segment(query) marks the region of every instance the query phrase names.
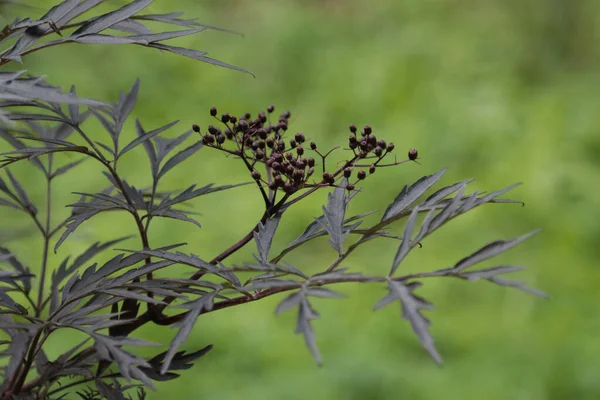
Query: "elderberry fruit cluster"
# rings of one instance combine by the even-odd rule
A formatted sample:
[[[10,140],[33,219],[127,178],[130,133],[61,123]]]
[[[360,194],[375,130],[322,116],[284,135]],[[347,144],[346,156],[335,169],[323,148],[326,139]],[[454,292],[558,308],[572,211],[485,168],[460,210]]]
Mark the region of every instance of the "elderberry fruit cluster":
[[[202,133],[198,125],[193,125],[193,130],[201,135],[204,145],[240,157],[246,165],[252,177],[261,187],[265,186],[274,191],[280,189],[289,195],[303,188],[321,185],[335,185],[336,181],[344,177],[348,179],[346,187],[349,191],[354,189],[357,182],[366,178],[367,172],[372,175],[378,167],[397,165],[402,162],[383,164],[384,158],[393,152],[395,146],[376,136],[369,125],[365,126],[359,135],[356,125],[349,126],[351,134],[348,139],[348,146],[352,156],[346,160],[334,171],[324,170],[325,161],[334,148],[323,154],[314,141],[308,141],[303,133],[290,134],[288,130],[291,111],[284,111],[275,122],[273,115],[275,107],[271,104],[265,111],[261,111],[254,117],[248,112],[238,117],[228,113],[219,114],[215,106],[210,109],[210,115],[220,123],[221,127],[209,125],[206,132]],[[323,168],[320,180],[314,178],[316,161],[314,157],[306,155],[309,150],[319,160]],[[416,160],[418,155],[415,149],[411,149],[408,156],[410,160]],[[356,168],[356,181],[352,184],[350,180]],[[256,166],[262,165],[261,172]],[[367,160],[369,164],[361,164]]]

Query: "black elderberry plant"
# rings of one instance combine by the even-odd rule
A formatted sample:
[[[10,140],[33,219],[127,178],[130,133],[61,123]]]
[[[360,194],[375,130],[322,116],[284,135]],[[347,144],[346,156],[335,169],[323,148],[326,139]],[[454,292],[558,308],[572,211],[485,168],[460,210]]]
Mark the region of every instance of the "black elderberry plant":
[[[135,122],[136,139],[124,144],[122,138],[123,127],[137,100],[139,81],[114,104],[77,97],[74,87],[67,94],[39,79],[20,72],[0,72],[0,136],[15,149],[0,156],[0,205],[22,212],[24,226],[32,224],[42,238],[42,260],[34,269],[23,264],[18,256],[0,242],[0,329],[6,334],[0,345],[4,361],[0,399],[55,399],[66,398],[99,399],[145,398],[144,388],[153,388],[153,382],[173,379],[212,349],[212,344],[190,353],[179,350],[199,316],[208,313],[285,293],[275,312],[297,309],[296,333],[301,334],[317,363],[322,362],[311,323],[319,315],[310,302],[314,297],[341,298],[330,286],[346,282],[363,282],[386,286],[388,293],[375,305],[375,309],[396,302],[426,351],[437,363],[442,363],[422,311],[433,306],[414,292],[430,277],[448,277],[472,281],[485,280],[501,285],[515,287],[540,296],[544,294],[501,276],[521,269],[510,265],[474,270],[476,264],[509,250],[536,232],[487,244],[451,265],[429,272],[401,275],[396,271],[409,252],[444,224],[485,203],[520,203],[499,198],[517,185],[488,193],[467,192],[468,180],[442,188],[422,199],[444,174],[445,169],[403,187],[378,221],[366,227],[365,218],[376,211],[347,216],[348,203],[359,193],[361,182],[382,168],[419,161],[418,151],[411,148],[398,160],[396,145],[377,135],[371,127],[350,126],[348,140],[341,148],[323,149],[316,134],[292,133],[288,110],[276,118],[274,105],[255,115],[220,113],[214,106],[209,112],[216,122],[202,129],[198,124],[174,138],[161,137],[175,122],[147,131],[139,120]],[[220,66],[242,70],[207,57],[203,52],[171,46],[161,42],[175,37],[197,33],[209,27],[173,14],[139,14],[151,1],[133,1],[109,13],[81,19],[80,15],[93,9],[101,0],[65,0],[38,19],[20,19],[2,29],[0,42],[8,47],[0,53],[0,68],[34,51],[64,43],[136,44],[175,53]],[[153,219],[168,218],[200,226],[185,204],[195,198],[251,184],[264,201],[264,212],[256,217],[256,225],[210,260],[201,255],[210,249],[182,249],[185,243],[156,247],[148,240]],[[248,182],[191,187],[167,193],[160,188],[170,171],[200,151],[219,151],[248,170]],[[83,224],[99,214],[116,211],[124,224],[131,223],[137,230],[137,248],[123,250],[100,266],[93,262],[103,251],[118,249],[126,238],[118,237],[103,243],[93,243],[80,255],[63,254],[61,245]],[[277,252],[270,246],[287,209],[321,189],[330,192],[322,214],[314,219],[297,239]],[[347,270],[343,262],[362,244],[375,239],[396,240],[398,248],[385,277]],[[78,193],[72,204],[54,204],[54,181],[75,172],[84,159],[95,163],[108,185],[94,193]],[[326,236],[334,250],[332,260],[311,276],[295,265],[291,253],[308,242]],[[134,336],[137,329],[146,324],[179,328],[167,349],[151,357],[142,357],[129,347],[152,345]],[[149,163],[150,187],[125,180],[118,162],[137,146],[143,147]],[[26,188],[11,169],[15,163],[27,163],[38,170],[46,189],[45,204],[33,204]],[[45,351],[50,336],[63,329],[75,329],[88,337],[51,361]],[[229,257],[251,243],[255,246],[254,258],[240,265],[228,262]],[[153,20],[190,29],[153,33],[143,23]],[[93,139],[86,126],[89,119],[97,119],[108,135]],[[191,267],[188,277],[182,279],[170,271],[177,265]],[[54,210],[68,206],[71,215],[57,223]],[[390,226],[405,223],[402,238],[389,233]],[[56,153],[73,153],[69,162],[63,164]],[[333,151],[344,156],[341,162],[330,161]],[[125,36],[111,36],[112,31],[126,32]]]

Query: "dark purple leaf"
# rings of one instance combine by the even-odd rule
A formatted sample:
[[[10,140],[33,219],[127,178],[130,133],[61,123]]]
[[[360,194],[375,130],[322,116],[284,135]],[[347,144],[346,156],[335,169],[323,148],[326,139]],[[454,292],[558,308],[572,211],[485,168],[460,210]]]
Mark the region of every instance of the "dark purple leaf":
[[[88,21],[74,32],[73,32],[71,36],[78,36],[93,33],[97,33],[105,29],[109,28],[115,24],[127,19],[137,13],[151,4],[153,0],[134,0],[117,10],[105,14]]]
[[[410,187],[406,186],[403,189],[393,202],[387,208],[382,218],[382,221],[390,219],[402,212],[421,196],[439,180],[446,171],[446,169],[443,169],[435,174],[424,177],[420,179],[411,186]]]
[[[170,344],[169,349],[165,355],[163,364],[160,371],[161,374],[165,374],[170,368],[170,364],[175,357],[180,346],[187,338],[197,318],[202,311],[208,311],[212,310],[214,299],[218,291],[213,291],[191,302],[185,303],[181,307],[189,310],[187,314],[177,325],[179,326],[179,330],[177,334]]]
[[[412,287],[401,282],[390,280],[388,282],[389,294],[376,304],[375,309],[378,309],[396,300],[401,302],[403,318],[408,320],[421,343],[438,365],[442,363],[442,359],[435,346],[434,341],[429,331],[429,326],[430,322],[421,314],[421,310],[430,310],[434,308],[423,299],[411,293],[416,287]]]
[[[507,251],[539,232],[541,230],[536,230],[515,239],[505,241],[501,240],[490,243],[468,256],[459,261],[453,268],[454,272],[459,272],[471,266]]]

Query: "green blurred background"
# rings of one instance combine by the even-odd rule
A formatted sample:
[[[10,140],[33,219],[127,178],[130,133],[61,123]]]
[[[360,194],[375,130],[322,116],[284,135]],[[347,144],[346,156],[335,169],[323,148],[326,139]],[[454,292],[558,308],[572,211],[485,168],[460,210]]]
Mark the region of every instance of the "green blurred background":
[[[370,124],[378,135],[394,142],[401,156],[411,147],[418,148],[422,165],[411,164],[381,170],[365,181],[364,190],[353,202],[352,213],[385,208],[404,185],[447,166],[441,185],[476,177],[471,190],[492,190],[523,181],[510,195],[527,205],[489,205],[461,217],[424,242],[404,263],[400,271],[411,272],[448,266],[491,240],[513,238],[541,226],[543,232],[490,264],[524,264],[529,270],[514,277],[550,294],[550,301],[482,282],[431,280],[418,292],[434,304],[432,332],[446,363],[439,369],[422,349],[394,304],[373,314],[372,307],[385,293],[384,287],[351,285],[337,288],[350,296],[346,299],[315,302],[322,319],[313,323],[325,364],[316,367],[300,336],[294,335],[295,313],[274,317],[273,309],[282,296],[200,317],[184,349],[194,350],[212,342],[216,348],[175,381],[159,384],[149,398],[250,399],[595,399],[600,398],[600,315],[597,304],[600,273],[598,268],[600,228],[596,215],[600,201],[596,180],[600,171],[600,3],[596,0],[406,0],[402,1],[316,0],[188,1],[156,2],[148,12],[184,11],[204,23],[243,32],[245,37],[210,30],[172,43],[208,51],[210,56],[251,70],[257,77],[133,46],[62,46],[25,57],[24,68],[66,88],[75,83],[82,96],[115,101],[120,90],[127,90],[138,76],[142,82],[138,105],[133,113],[149,130],[177,119],[182,120],[168,135],[182,133],[194,122],[204,126],[212,122],[207,110],[214,104],[222,113],[256,112],[270,104],[293,111],[291,130],[303,132],[326,147],[346,143],[348,124]],[[249,231],[261,213],[261,198],[255,188],[245,187],[195,201],[203,229],[169,221],[155,222],[150,238],[154,246],[186,241],[186,249],[208,260]],[[235,183],[249,180],[240,164],[205,148],[167,179],[164,188],[182,188],[192,183]],[[134,233],[134,226],[114,217],[91,220],[52,259],[57,265],[66,255],[83,251],[93,241]],[[319,214],[325,191],[294,207],[284,219],[272,250],[282,249]],[[88,162],[76,173],[61,179],[55,194],[59,208],[77,199],[70,191],[93,191],[106,187],[98,166]],[[348,260],[347,267],[370,273],[386,274],[395,251],[394,243],[383,239],[368,245]],[[289,262],[314,273],[335,259],[324,238],[290,255]],[[148,164],[141,147],[120,166],[126,177],[141,186],[149,182]],[[8,246],[34,269],[40,258],[37,237],[9,241]],[[35,168],[21,166],[16,170],[35,201],[44,204],[44,186]],[[174,336],[175,330],[148,326],[139,332],[144,338],[165,343]],[[56,356],[70,344],[69,334],[49,343],[48,354]],[[22,216],[1,212],[6,225],[22,223]],[[230,261],[249,260],[251,245]],[[133,138],[133,117],[127,127],[126,138]],[[100,140],[105,132],[90,126]],[[135,239],[120,247],[140,246]],[[105,10],[120,4],[108,1]]]

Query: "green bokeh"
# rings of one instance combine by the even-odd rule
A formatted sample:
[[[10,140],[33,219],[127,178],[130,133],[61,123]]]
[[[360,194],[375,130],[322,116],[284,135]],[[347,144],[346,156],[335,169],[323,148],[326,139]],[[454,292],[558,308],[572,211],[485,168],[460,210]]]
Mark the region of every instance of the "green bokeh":
[[[139,76],[142,82],[138,105],[133,114],[148,130],[181,119],[170,135],[183,132],[193,123],[210,124],[208,109],[213,105],[230,113],[255,112],[269,104],[293,111],[293,131],[301,131],[326,147],[345,143],[348,123],[370,124],[378,135],[394,142],[401,156],[411,147],[418,148],[422,163],[378,170],[351,207],[354,213],[385,207],[405,184],[448,166],[442,185],[474,177],[473,190],[495,190],[521,180],[525,184],[511,193],[527,205],[489,205],[457,220],[429,239],[406,260],[400,270],[410,272],[447,266],[491,240],[515,237],[541,226],[543,232],[494,262],[529,266],[518,278],[552,295],[549,301],[481,282],[430,281],[419,292],[434,304],[432,331],[446,364],[439,369],[422,349],[395,306],[373,313],[372,306],[385,294],[384,287],[351,285],[340,288],[349,298],[316,302],[322,317],[314,325],[325,365],[316,367],[300,336],[292,334],[295,324],[293,312],[275,318],[272,311],[281,297],[201,316],[183,349],[194,350],[212,342],[216,348],[177,380],[159,384],[149,399],[479,399],[600,399],[600,316],[596,304],[600,275],[598,267],[600,228],[596,215],[600,201],[596,180],[600,171],[600,47],[600,3],[595,0],[467,1],[433,0],[377,1],[341,0],[197,1],[157,2],[149,12],[183,11],[205,23],[243,32],[245,37],[210,30],[174,43],[207,51],[216,58],[251,70],[257,77],[134,46],[63,46],[26,56],[23,67],[65,88],[74,83],[82,96],[113,100]],[[186,241],[187,250],[208,260],[247,233],[261,214],[261,195],[249,187],[212,195],[195,203],[203,229],[167,221],[156,222],[150,237],[154,246]],[[182,188],[192,183],[235,183],[249,180],[242,166],[206,148],[171,174],[165,188]],[[99,218],[84,224],[52,260],[55,265],[68,254],[82,252],[91,242],[134,233],[134,226],[116,218]],[[88,161],[78,172],[62,179],[56,189],[56,205],[63,206],[77,200],[72,191],[94,191],[106,186],[98,166]],[[284,219],[273,249],[279,249],[295,238],[320,212],[324,193],[296,206]],[[386,273],[395,250],[386,240],[369,244],[347,263],[355,270]],[[289,260],[299,267],[315,272],[333,260],[334,254],[324,239],[294,253]],[[128,179],[142,187],[149,182],[148,162],[139,148],[120,165]],[[34,269],[41,256],[36,238],[11,241],[9,247]],[[35,201],[44,204],[44,186],[36,170],[22,166],[15,169]],[[139,333],[152,341],[167,343],[176,331],[148,326]],[[0,210],[7,227],[23,222],[22,216]],[[49,354],[56,355],[71,343],[60,339],[50,343]],[[250,256],[252,248],[231,259],[239,263]],[[131,118],[124,138],[135,137]],[[96,128],[97,140],[106,140],[106,134]],[[122,246],[140,246],[135,239]]]

